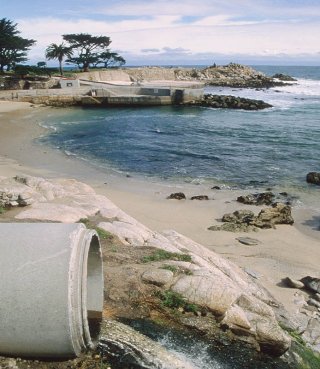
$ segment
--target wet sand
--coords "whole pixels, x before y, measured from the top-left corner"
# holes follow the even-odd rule
[[[35,143],[34,139],[46,133],[46,129],[39,126],[48,114],[64,114],[61,110],[54,108],[32,107],[27,103],[0,102],[0,176],[13,176],[19,174],[25,174],[50,178],[57,177],[74,178],[89,184],[99,193],[105,195],[126,212],[153,230],[160,231],[167,229],[173,229],[215,251],[244,268],[257,278],[290,312],[294,313],[298,308],[294,303],[294,294],[296,290],[278,286],[282,278],[289,276],[296,279],[309,275],[320,278],[319,266],[320,254],[320,231],[316,228],[320,220],[306,210],[294,209],[293,216],[296,221],[294,226],[280,225],[275,229],[249,233],[214,232],[206,229],[210,226],[217,223],[223,214],[242,208],[249,208],[258,214],[260,207],[244,206],[234,200],[246,191],[234,190],[213,190],[202,185],[184,184],[154,183],[148,180],[131,178],[93,166],[89,163],[64,154],[56,150]],[[260,240],[260,244],[256,246],[245,246],[235,239],[240,236],[247,236]],[[183,190],[188,199],[182,201],[165,199],[169,194]],[[191,195],[209,195],[210,201],[190,200]]]

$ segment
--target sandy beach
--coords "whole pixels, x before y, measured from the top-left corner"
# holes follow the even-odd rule
[[[153,230],[160,231],[167,229],[173,229],[215,251],[234,262],[256,276],[259,282],[269,290],[293,314],[298,308],[294,302],[296,290],[278,286],[282,279],[289,276],[297,280],[307,275],[319,278],[320,242],[320,233],[311,221],[311,213],[297,208],[293,209],[294,225],[278,225],[277,229],[265,230],[248,234],[206,230],[210,226],[217,223],[223,214],[239,209],[250,209],[258,214],[260,207],[244,206],[234,200],[246,191],[234,190],[215,190],[192,184],[174,185],[154,183],[136,178],[129,178],[124,175],[108,173],[85,162],[35,143],[34,139],[44,134],[46,130],[39,125],[48,114],[61,114],[61,110],[50,108],[32,106],[27,103],[0,102],[0,176],[9,177],[19,174],[25,174],[49,178],[60,177],[74,178],[89,184],[99,193],[105,195],[123,210]],[[167,195],[182,190],[189,198],[194,195],[209,195],[210,201],[166,200]],[[240,236],[248,236],[259,240],[260,244],[256,246],[245,246],[235,239]]]

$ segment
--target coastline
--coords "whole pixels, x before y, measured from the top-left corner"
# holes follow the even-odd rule
[[[246,192],[241,190],[228,190],[216,191],[192,184],[174,185],[147,182],[139,179],[108,173],[85,162],[52,149],[37,144],[32,141],[46,132],[45,128],[40,127],[39,123],[46,114],[59,114],[59,110],[51,108],[32,107],[27,103],[0,102],[0,175],[10,177],[21,173],[48,178],[61,177],[73,178],[89,184],[98,193],[106,196],[127,213],[153,230],[158,231],[173,229],[213,250],[244,268],[256,274],[260,283],[265,287],[293,314],[298,307],[294,303],[294,289],[283,288],[276,285],[286,276],[298,279],[307,275],[318,277],[318,262],[320,258],[319,241],[319,231],[309,231],[300,225],[309,218],[295,208],[293,216],[299,224],[293,226],[279,225],[276,230],[263,230],[253,234],[208,231],[207,227],[213,224],[225,213],[240,209],[249,208],[257,213],[260,207],[246,206],[233,201],[238,195]],[[172,200],[165,199],[171,192],[185,191],[187,197],[204,194],[215,199],[210,201]],[[236,239],[239,235],[253,237],[262,242],[256,246],[246,246],[239,243]]]

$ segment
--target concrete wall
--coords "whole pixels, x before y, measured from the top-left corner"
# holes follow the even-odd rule
[[[76,74],[78,79],[83,79],[91,81],[118,81],[131,82],[130,76],[125,71],[116,69],[109,69],[111,70],[89,72],[80,73]]]

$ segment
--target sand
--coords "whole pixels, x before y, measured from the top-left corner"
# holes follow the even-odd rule
[[[38,144],[33,140],[46,133],[45,129],[39,126],[39,122],[43,121],[48,114],[64,114],[61,110],[54,108],[33,107],[26,103],[0,102],[0,176],[13,176],[19,174],[25,174],[50,178],[57,177],[74,178],[89,184],[99,193],[106,196],[127,213],[152,229],[158,231],[173,229],[215,251],[244,268],[253,275],[293,314],[299,309],[294,302],[297,290],[285,288],[279,285],[282,279],[288,276],[298,279],[308,275],[320,277],[319,265],[320,255],[320,233],[317,227],[317,217],[311,223],[311,214],[298,208],[292,212],[296,221],[294,226],[280,225],[275,229],[246,234],[224,232],[215,232],[207,230],[209,226],[217,223],[224,213],[247,207],[238,203],[234,200],[245,191],[227,190],[215,190],[195,184],[180,184],[174,185],[154,183],[137,178],[128,178],[124,175],[109,172],[92,166],[88,163],[66,155],[56,150]],[[169,193],[183,191],[189,198],[194,195],[207,194],[210,201],[182,200],[166,200]],[[259,240],[260,244],[256,246],[245,246],[235,239],[240,236],[248,236]],[[249,206],[250,209],[258,213],[261,208]]]

